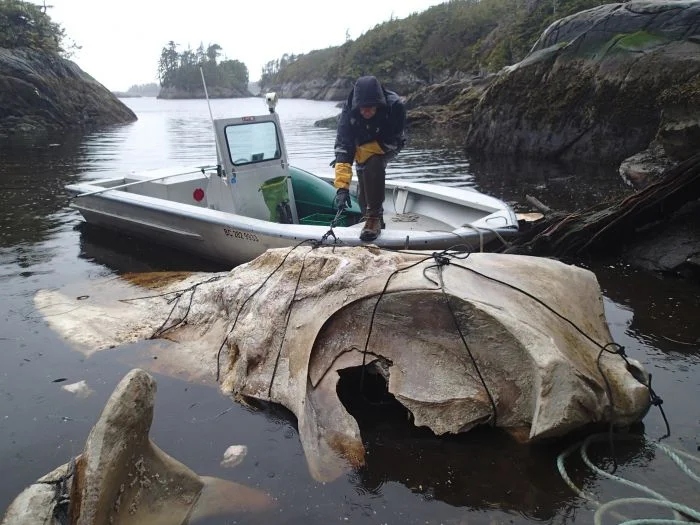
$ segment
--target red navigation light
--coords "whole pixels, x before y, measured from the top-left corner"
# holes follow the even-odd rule
[[[194,190],[193,195],[194,200],[198,202],[202,201],[205,195],[204,189],[198,188]]]

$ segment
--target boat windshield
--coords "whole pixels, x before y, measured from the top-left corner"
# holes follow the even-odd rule
[[[231,162],[236,166],[277,159],[281,158],[281,148],[279,147],[277,131],[275,122],[247,122],[226,126],[225,135]]]

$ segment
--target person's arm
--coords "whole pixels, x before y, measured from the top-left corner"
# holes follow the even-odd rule
[[[355,154],[355,145],[350,121],[351,115],[349,102],[345,101],[338,125],[334,150],[335,154],[335,177],[334,186],[339,189],[348,189],[352,178],[352,165]],[[352,100],[352,92],[349,99]]]
[[[355,155],[355,145],[350,121],[351,115],[349,104],[346,102],[343,107],[338,124],[334,150],[336,158],[336,162],[352,163]]]
[[[404,104],[400,101],[397,101],[392,108],[390,119],[391,133],[388,141],[385,145],[385,152],[396,154],[403,148],[405,141],[405,134],[406,112]]]

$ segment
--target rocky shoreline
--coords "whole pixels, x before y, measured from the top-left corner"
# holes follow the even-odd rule
[[[42,135],[51,131],[74,130],[88,130],[112,125],[129,123],[137,120],[136,115],[113,94],[74,63],[54,53],[44,52],[23,48],[11,50],[0,48],[0,123],[0,137],[10,137],[19,135],[32,136]]]

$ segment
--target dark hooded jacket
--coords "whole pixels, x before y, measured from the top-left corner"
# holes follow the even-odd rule
[[[405,142],[404,132],[406,116],[405,108],[398,95],[391,91],[384,89],[376,78],[372,76],[364,76],[357,80],[343,107],[338,126],[335,147],[336,162],[353,164],[356,146],[376,140],[387,154],[393,156],[402,148]],[[377,113],[370,119],[364,119],[359,112],[360,106],[377,106]]]

